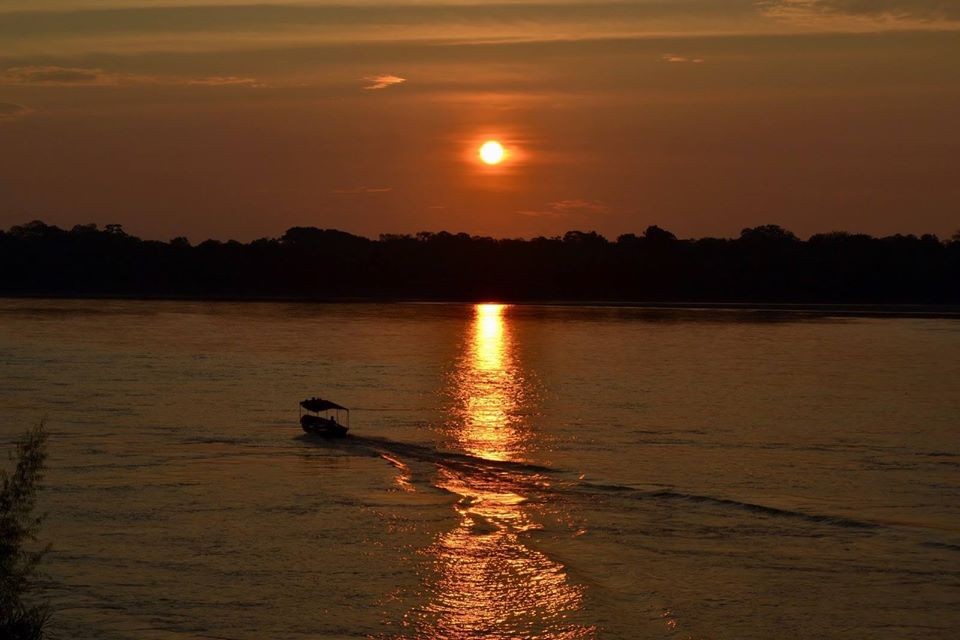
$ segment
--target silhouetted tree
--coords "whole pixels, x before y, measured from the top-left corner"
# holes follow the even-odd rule
[[[38,565],[47,549],[30,550],[26,547],[36,541],[41,518],[34,514],[36,495],[41,486],[46,455],[47,436],[42,424],[35,429],[28,431],[16,445],[15,467],[12,474],[0,469],[0,637],[11,640],[42,639],[49,614],[45,606],[28,603],[24,598],[36,590],[35,579]]]
[[[586,232],[580,231],[568,231],[563,237],[564,244],[573,244],[598,246],[607,244],[607,240],[595,231]]]
[[[671,242],[677,239],[674,234],[655,225],[651,225],[646,228],[643,235],[644,239],[653,242]]]
[[[805,242],[777,224],[744,229],[737,239],[707,238],[682,240],[656,225],[649,226],[642,235],[622,234],[614,244],[594,231],[571,231],[560,237],[537,237],[530,240],[498,239],[444,231],[381,235],[376,241],[333,229],[294,226],[279,238],[262,238],[249,243],[207,240],[193,246],[182,237],[167,242],[143,241],[115,226],[77,225],[68,232],[37,220],[0,233],[0,292],[9,295],[145,295],[149,296],[426,299],[444,300],[505,299],[550,300],[665,300],[920,303],[960,303],[960,237],[944,243],[933,234],[878,237],[840,232],[817,234]]]

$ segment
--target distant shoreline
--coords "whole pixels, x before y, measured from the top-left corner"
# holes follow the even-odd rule
[[[840,317],[960,319],[960,305],[930,304],[825,303],[791,302],[776,303],[770,302],[587,300],[539,300],[535,299],[515,300],[490,300],[366,297],[247,296],[228,295],[222,296],[130,294],[84,294],[0,293],[0,300],[84,300],[243,303],[357,304],[413,304],[468,305],[490,302],[522,306],[629,309],[672,311],[724,311],[792,313],[810,315]]]
[[[561,237],[503,240],[443,232],[383,236],[377,241],[333,229],[293,227],[280,238],[264,238],[247,243],[206,241],[194,246],[181,237],[167,242],[145,241],[123,232],[116,224],[100,231],[95,225],[82,225],[66,230],[37,221],[0,231],[0,295],[91,298],[311,302],[441,302],[499,300],[524,304],[661,309],[742,309],[848,315],[952,317],[960,313],[960,236],[945,242],[933,235],[873,237],[839,232],[813,235],[807,241],[774,224],[743,230],[737,239],[704,238],[684,241],[657,226],[648,227],[641,236],[625,233],[612,242],[595,232],[569,231]]]

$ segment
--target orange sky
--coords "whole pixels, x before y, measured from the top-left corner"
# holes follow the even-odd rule
[[[141,237],[238,238],[276,236],[293,224],[334,227],[366,235],[440,229],[504,236],[552,235],[571,229],[595,229],[611,237],[656,223],[682,236],[737,235],[742,227],[777,222],[802,235],[839,229],[873,233],[934,232],[946,236],[960,228],[960,7],[936,0],[636,0],[632,2],[266,2],[259,4],[204,0],[7,0],[0,9],[0,227],[38,218],[60,225],[118,222]],[[498,168],[483,167],[475,150],[488,137],[503,141],[512,155]]]

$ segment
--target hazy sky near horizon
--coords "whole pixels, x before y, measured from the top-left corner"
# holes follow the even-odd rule
[[[960,226],[960,2],[949,0],[681,0],[494,2],[427,0],[245,3],[221,0],[0,0],[0,227],[38,218],[64,227],[86,222],[119,223],[141,237],[238,238],[276,236],[293,225],[332,227],[366,235],[439,229],[503,236],[553,235],[571,229],[593,229],[612,236],[658,224],[682,236],[737,235],[742,227],[778,223],[802,235],[829,230],[952,234]],[[477,162],[476,148],[488,138],[502,140],[511,155],[493,169]]]

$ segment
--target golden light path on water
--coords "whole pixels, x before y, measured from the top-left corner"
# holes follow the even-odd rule
[[[594,637],[596,628],[575,623],[570,617],[583,607],[583,588],[570,582],[564,565],[528,545],[527,535],[542,526],[531,516],[524,487],[547,486],[546,478],[531,478],[531,474],[502,469],[479,469],[469,466],[439,467],[435,485],[460,497],[456,507],[458,520],[455,528],[443,534],[426,550],[430,565],[427,577],[429,601],[414,623],[418,637],[451,639],[482,638],[520,638],[569,639]],[[524,437],[522,421],[516,415],[528,392],[514,347],[505,305],[476,305],[475,314],[464,353],[454,377],[455,418],[448,425],[461,449],[474,456],[495,461],[520,461],[531,439]]]
[[[524,435],[516,417],[517,410],[524,400],[525,381],[513,350],[512,336],[508,331],[504,315],[506,306],[497,304],[476,304],[471,339],[467,345],[455,378],[456,387],[453,394],[459,405],[455,409],[454,431],[459,445],[467,452],[478,457],[497,460],[516,459],[521,456]]]

